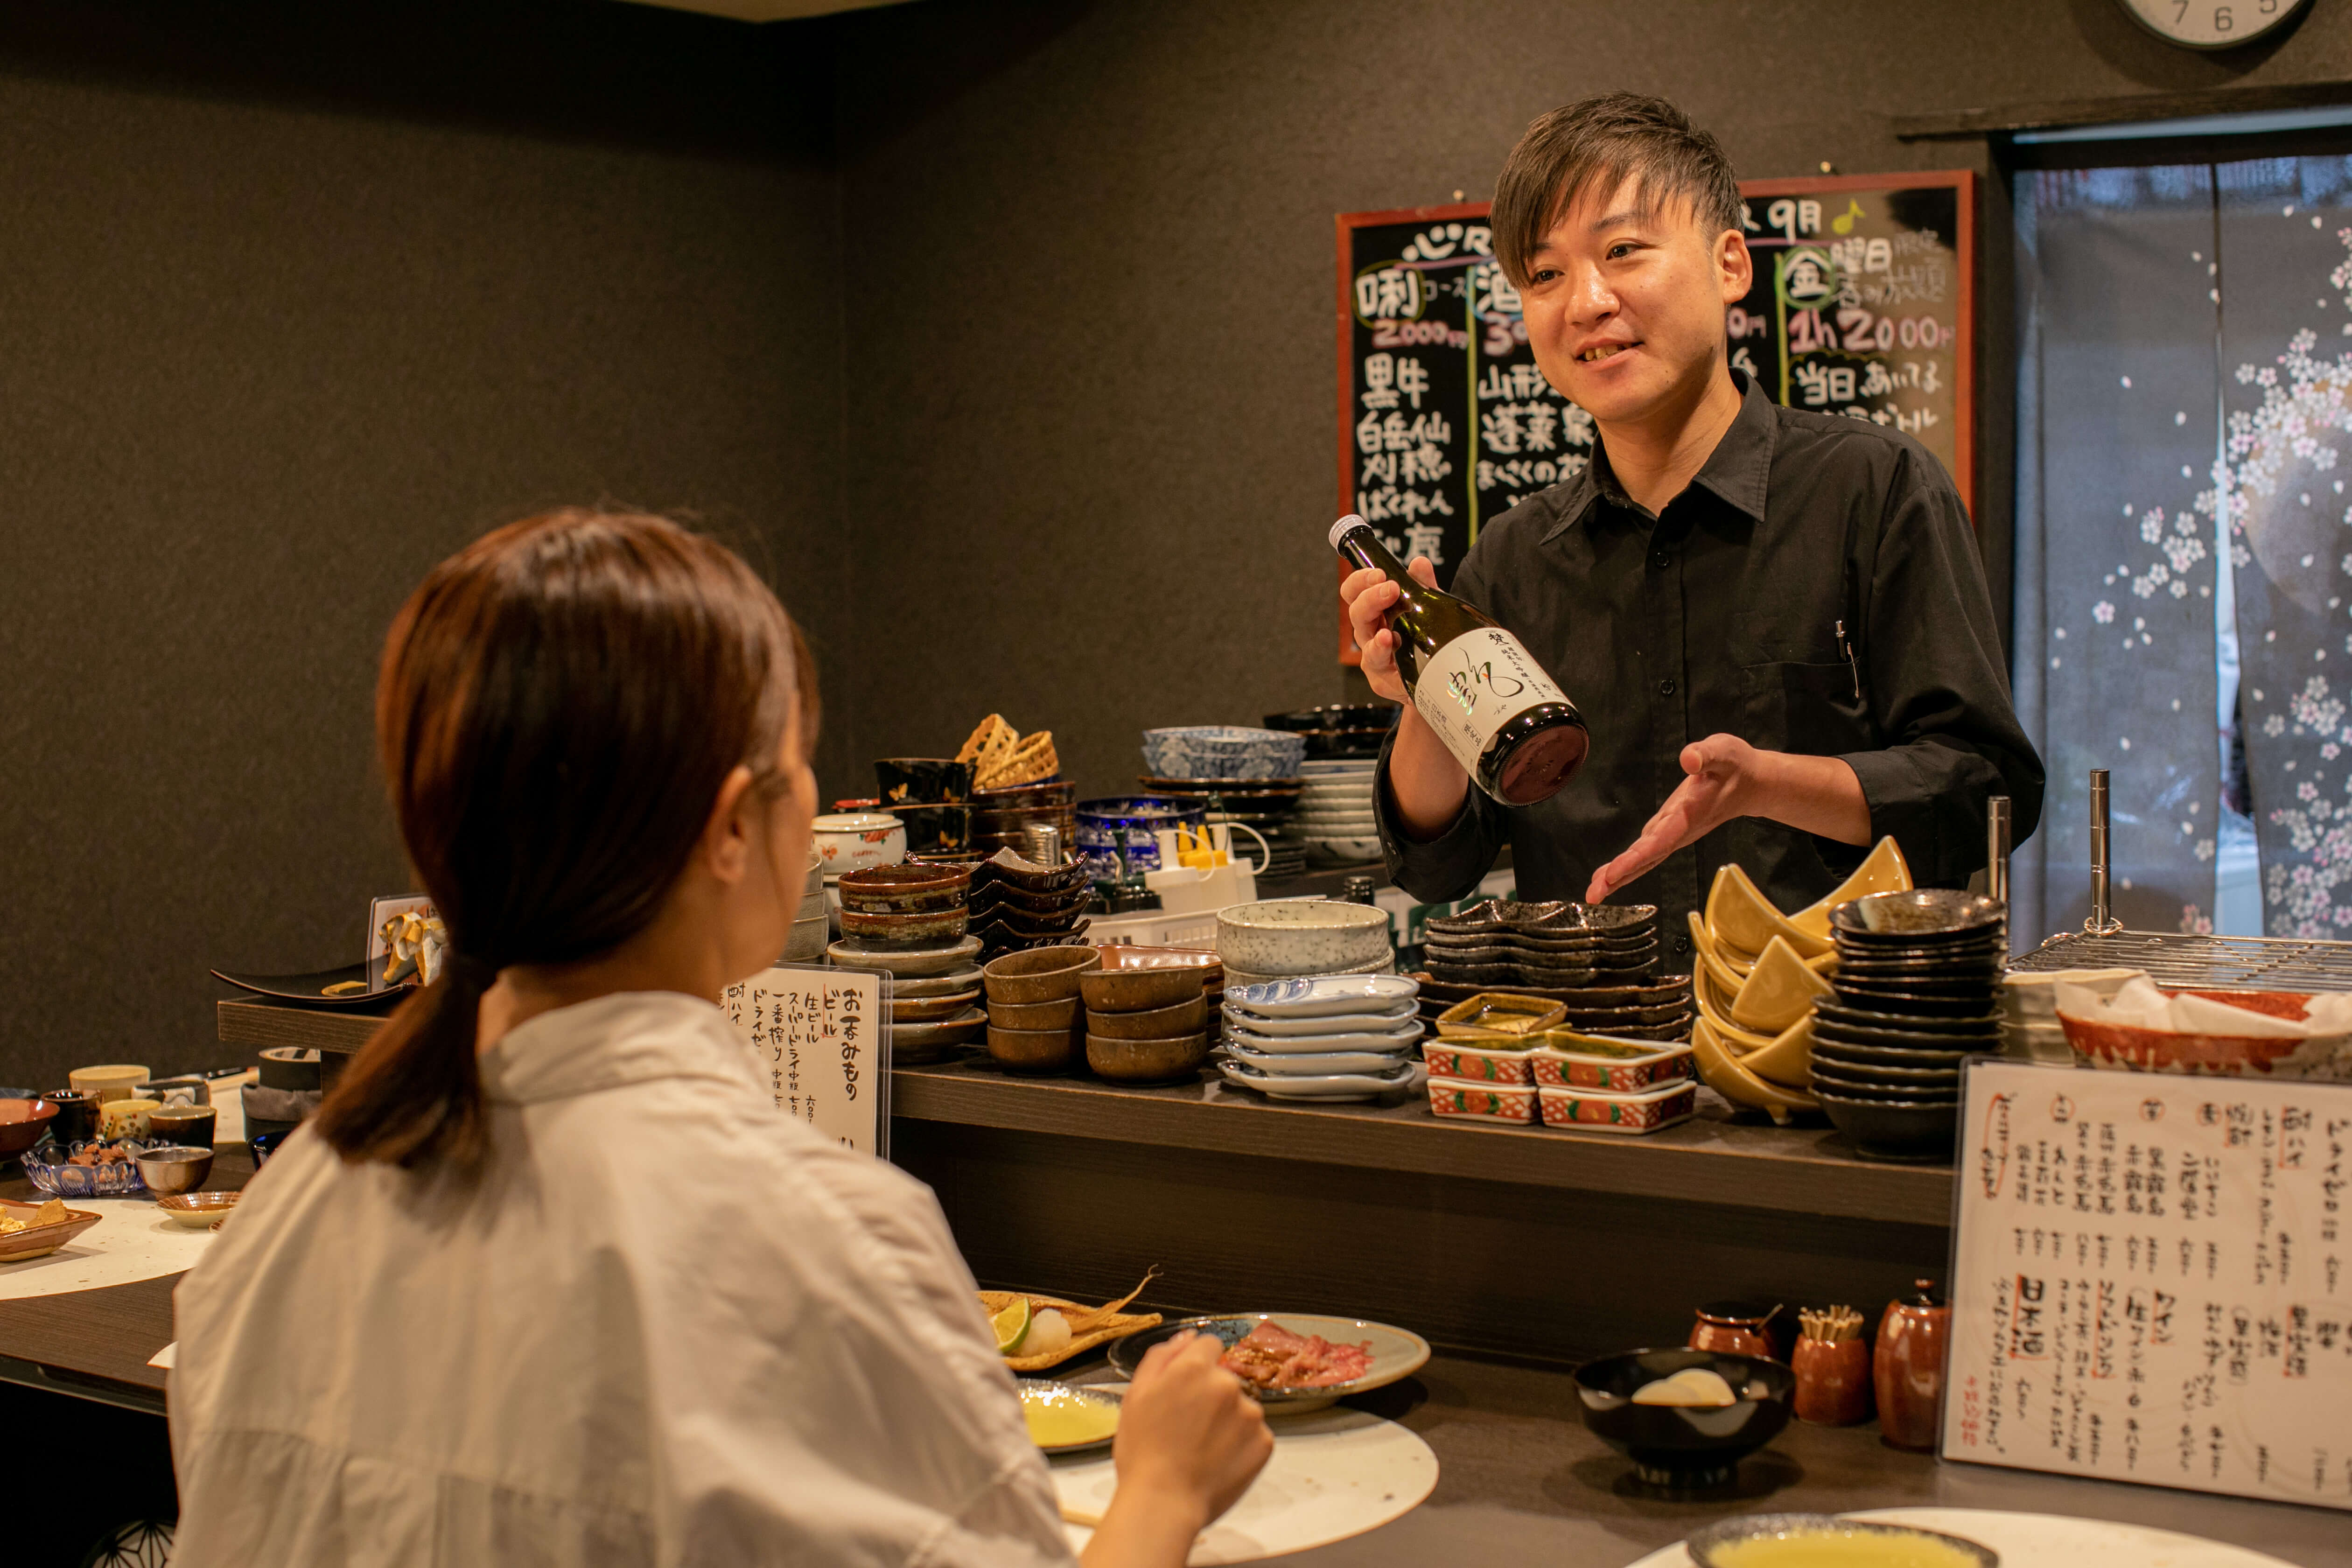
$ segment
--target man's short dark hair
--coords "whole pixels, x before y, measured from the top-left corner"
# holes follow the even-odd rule
[[[1612,194],[1629,177],[1636,180],[1645,206],[1674,198],[1686,203],[1709,234],[1743,228],[1743,207],[1731,163],[1714,136],[1696,128],[1682,111],[1662,99],[1624,92],[1591,98],[1550,110],[1533,121],[1512,152],[1499,177],[1490,216],[1495,252],[1507,276],[1516,286],[1526,287],[1530,255],[1588,188]]]

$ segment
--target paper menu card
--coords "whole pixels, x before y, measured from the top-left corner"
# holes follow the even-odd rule
[[[745,1037],[770,1079],[777,1108],[846,1147],[887,1158],[889,1119],[889,974],[881,972],[780,964],[727,990],[721,1001],[722,1009]]]
[[[1965,1076],[1942,1447],[1944,1458],[2352,1510],[2352,1227],[2346,1225],[2352,1144],[2352,1084],[2068,1069],[2021,1062],[1974,1062]]]

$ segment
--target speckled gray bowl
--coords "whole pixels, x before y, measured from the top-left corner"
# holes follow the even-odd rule
[[[1228,967],[1257,974],[1285,976],[1337,973],[1380,963],[1391,958],[1391,917],[1386,910],[1362,904],[1305,900],[1276,900],[1231,906],[1218,913],[1218,950]]]

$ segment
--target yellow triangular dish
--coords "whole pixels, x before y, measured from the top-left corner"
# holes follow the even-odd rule
[[[1716,996],[1709,991],[1703,991],[1695,983],[1694,996],[1700,1017],[1712,1024],[1728,1048],[1742,1053],[1759,1049],[1770,1043],[1772,1035],[1745,1029],[1730,1021],[1727,1010],[1718,1005]]]
[[[1852,874],[1836,889],[1815,903],[1788,917],[1790,923],[1826,942],[1830,940],[1829,912],[1842,903],[1875,893],[1911,890],[1914,885],[1908,867],[1893,836],[1883,837]]]
[[[1819,1102],[1809,1094],[1768,1083],[1736,1061],[1712,1026],[1704,1017],[1695,1022],[1692,1039],[1694,1058],[1702,1079],[1719,1095],[1738,1107],[1765,1110],[1776,1122],[1785,1125],[1796,1111],[1819,1110]]]
[[[1729,1014],[1732,1021],[1741,1026],[1774,1035],[1810,1015],[1816,998],[1832,994],[1829,983],[1804,963],[1784,938],[1777,934],[1769,942],[1745,984],[1740,987]]]
[[[1811,1082],[1810,1058],[1814,1020],[1811,1009],[1766,1046],[1738,1058],[1738,1065],[1769,1082],[1794,1089],[1809,1089]]]
[[[1792,925],[1762,894],[1741,866],[1728,862],[1720,868],[1710,889],[1706,910],[1706,921],[1720,948],[1725,945],[1760,955],[1774,935],[1782,936],[1801,957],[1811,957],[1832,949],[1826,928],[1818,935]]]
[[[1727,1000],[1737,995],[1745,981],[1745,973],[1734,970],[1721,959],[1719,946],[1712,938],[1697,911],[1690,911],[1687,916],[1693,939],[1694,952],[1698,963],[1695,969],[1695,976],[1711,976]]]

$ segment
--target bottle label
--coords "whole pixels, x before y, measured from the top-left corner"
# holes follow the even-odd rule
[[[1517,715],[1541,703],[1569,700],[1515,637],[1498,626],[1477,628],[1446,643],[1426,665],[1415,683],[1412,693],[1415,709],[1472,776],[1476,778],[1479,759],[1498,731]]]

